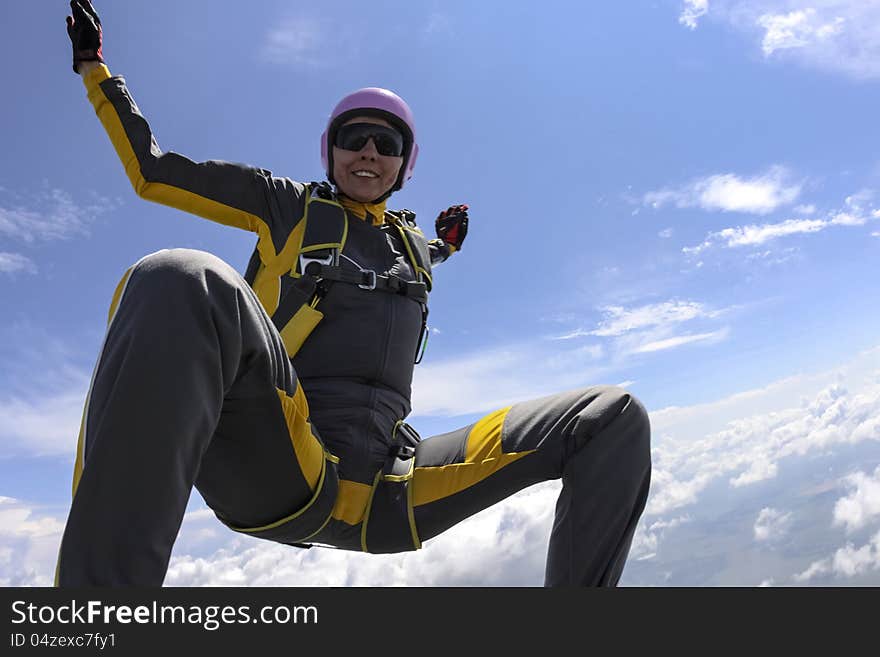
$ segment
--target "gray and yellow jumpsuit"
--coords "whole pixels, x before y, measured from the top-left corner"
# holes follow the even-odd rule
[[[103,65],[86,76],[87,92],[139,196],[258,234],[257,255],[247,281],[226,263],[209,253],[182,249],[164,250],[141,259],[126,272],[112,297],[109,324],[85,405],[74,473],[73,500],[59,552],[57,585],[161,585],[193,484],[222,522],[239,532],[287,544],[316,543],[377,553],[412,550],[462,520],[534,483],[563,478],[546,563],[546,585],[614,585],[619,580],[648,492],[650,478],[649,419],[644,407],[625,390],[611,386],[590,387],[521,403],[492,412],[469,426],[419,441],[412,456],[397,447],[409,411],[413,363],[423,319],[421,305],[408,297],[335,283],[320,302],[324,317],[292,360],[271,317],[289,272],[274,270],[278,255],[299,245],[307,186],[262,170],[221,161],[194,162],[175,153],[160,150],[121,77],[112,77]],[[411,280],[415,277],[398,233],[354,218],[343,251],[346,263]]]

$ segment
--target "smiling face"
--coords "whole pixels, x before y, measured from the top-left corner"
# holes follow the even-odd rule
[[[351,151],[332,146],[333,160],[333,178],[342,193],[354,200],[368,203],[384,195],[396,182],[404,160],[403,156],[386,156],[379,154],[372,139],[369,139],[360,151]],[[379,117],[357,116],[346,121],[343,125],[354,123],[370,123],[391,127],[395,126]]]

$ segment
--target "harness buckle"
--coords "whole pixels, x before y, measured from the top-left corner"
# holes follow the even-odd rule
[[[402,437],[405,442],[405,444],[414,449],[421,441],[421,438],[417,431],[410,425],[403,421],[399,421],[395,428],[395,437],[398,436]]]
[[[390,451],[391,458],[396,458],[404,461],[413,458],[415,455],[415,448],[412,446],[398,443],[398,444],[393,445]]]
[[[326,266],[333,266],[336,262],[336,255],[334,250],[330,250],[328,255],[323,257],[319,256],[311,256],[306,253],[301,253],[299,256],[300,273],[304,275],[308,273],[307,269],[310,264],[315,263]]]
[[[366,290],[375,290],[377,282],[377,275],[375,271],[371,270],[361,269],[360,273],[367,276],[368,283],[364,284],[365,283],[358,284],[358,288]]]

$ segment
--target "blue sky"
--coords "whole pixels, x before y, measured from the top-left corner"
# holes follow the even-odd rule
[[[880,319],[877,277],[880,251],[880,27],[880,3],[875,0],[663,0],[651,3],[335,2],[320,6],[276,1],[111,3],[98,1],[110,71],[124,76],[162,146],[193,158],[244,161],[302,181],[321,179],[319,137],[331,108],[342,95],[361,86],[385,86],[404,96],[414,110],[421,152],[414,177],[389,203],[415,210],[426,233],[441,208],[468,202],[472,222],[465,248],[436,272],[428,352],[415,377],[413,425],[425,436],[454,429],[503,404],[599,382],[625,385],[644,402],[653,417],[655,474],[649,502],[622,583],[633,585],[877,584],[880,580]],[[208,249],[243,271],[254,236],[137,199],[70,65],[70,45],[63,26],[68,3],[45,0],[8,6],[9,32],[0,47],[7,102],[0,104],[5,154],[0,167],[0,459],[0,584],[47,584],[69,503],[72,464],[81,408],[103,335],[110,295],[123,271],[143,255],[169,246]],[[166,583],[538,585],[557,483],[532,488],[455,528],[414,555],[382,557],[284,549],[224,532],[195,492]]]

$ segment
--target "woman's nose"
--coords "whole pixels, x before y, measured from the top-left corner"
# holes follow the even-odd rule
[[[374,158],[378,153],[374,141],[371,136],[359,152],[362,157],[369,157]]]

